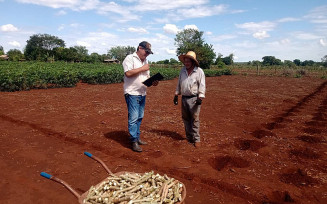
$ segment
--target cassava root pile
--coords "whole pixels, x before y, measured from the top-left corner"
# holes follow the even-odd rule
[[[183,184],[173,178],[170,178],[166,175],[162,176],[156,173],[155,175],[153,171],[142,174],[132,173],[125,173],[121,175],[111,175],[101,183],[95,187],[91,187],[88,192],[88,194],[84,200],[84,204],[111,204],[115,203],[128,204],[136,203],[140,204],[149,203],[162,203],[167,204],[180,202],[182,199],[182,192]]]

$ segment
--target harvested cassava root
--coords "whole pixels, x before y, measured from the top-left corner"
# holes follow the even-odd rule
[[[94,187],[92,186],[89,190],[87,195],[83,202],[86,204],[111,204],[115,203],[128,204],[136,203],[140,204],[149,203],[160,203],[164,204],[169,203],[176,203],[181,202],[182,196],[183,184],[174,178],[170,178],[166,175],[162,176],[156,173],[155,175],[153,171],[142,174],[132,173],[126,173],[119,175],[111,175],[101,183]]]

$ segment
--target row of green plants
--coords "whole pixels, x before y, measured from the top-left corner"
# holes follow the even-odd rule
[[[316,77],[320,78],[325,79],[327,78],[327,71],[326,67],[320,66],[287,66],[279,65],[263,66],[257,65],[259,66],[250,65],[243,63],[235,63],[235,64],[231,66],[227,66],[228,68],[232,70],[233,75],[241,74],[244,75],[257,75],[276,76],[289,77],[300,78],[305,76],[312,77]]]
[[[23,90],[52,88],[65,87],[73,87],[79,82],[93,84],[104,84],[119,83],[123,82],[123,77],[124,75],[122,65],[116,64],[103,64],[73,63],[57,62],[53,63],[39,62],[8,62],[2,61],[0,64],[0,91],[19,91]],[[175,68],[163,68],[151,67],[151,75],[155,74],[159,72],[164,76],[164,80],[169,80],[178,77],[180,70]],[[213,76],[230,75],[231,71],[228,69],[223,69],[219,70],[203,70],[208,77]]]

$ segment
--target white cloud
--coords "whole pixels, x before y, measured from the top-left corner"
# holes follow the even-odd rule
[[[58,31],[60,31],[64,29],[65,27],[63,24],[58,27]]]
[[[179,30],[176,25],[172,24],[166,24],[163,28],[165,33],[172,34],[177,34],[177,33]]]
[[[238,36],[234,35],[230,35],[226,34],[227,35],[221,35],[212,37],[212,41],[217,42],[227,40],[234,39]]]
[[[7,32],[13,32],[18,31],[18,27],[17,29],[14,25],[10,24],[5,24],[7,25],[3,25],[0,27],[0,31]]]
[[[125,22],[133,20],[139,20],[140,16],[138,15],[133,14],[128,7],[125,7],[118,4],[114,2],[110,2],[106,3],[102,2],[99,5],[98,9],[97,7],[97,12],[102,15],[108,15],[113,16],[111,15],[116,14],[121,15],[118,17],[111,17],[115,20],[113,21],[121,22]]]
[[[195,25],[186,25],[185,24],[184,29],[190,29],[199,30],[197,26]]]
[[[236,42],[234,45],[234,46],[242,48],[257,48],[258,46],[258,44],[250,41],[244,41],[242,42]]]
[[[124,10],[126,11],[123,7],[114,2],[109,2],[107,3],[101,3],[101,5],[99,9],[98,10],[99,13],[104,14],[108,13],[109,12],[119,13],[123,14]]]
[[[73,23],[69,25],[70,27],[75,28],[81,27],[82,25],[78,23]]]
[[[88,33],[90,34],[88,35],[90,39],[104,39],[108,40],[113,38],[117,38],[117,36],[113,34],[106,32],[90,32],[92,33]]]
[[[168,23],[172,22],[171,21],[168,17],[164,17],[160,18],[154,18],[154,22],[161,24]]]
[[[213,33],[209,31],[205,32],[205,34],[209,36],[212,35],[213,35]]]
[[[82,37],[76,36],[77,35],[66,36],[64,40],[72,43],[67,43],[67,47],[75,46],[76,44],[80,46],[86,46],[89,51],[89,53],[95,52],[100,53],[106,53],[109,48],[110,50],[111,43],[116,42],[118,41],[116,35],[106,32],[89,32],[91,33],[86,33],[86,35]],[[122,44],[122,40],[118,42]],[[128,45],[130,44],[125,44]]]
[[[322,37],[311,33],[297,32],[293,34],[295,38],[302,40],[314,40],[319,39]]]
[[[158,41],[162,43],[168,44],[170,44],[166,42],[170,40],[170,39],[172,39],[167,36],[160,33],[156,33],[155,36]]]
[[[113,28],[115,24],[114,23],[108,24],[110,23],[100,23],[99,25],[106,28]]]
[[[61,10],[57,12],[56,15],[61,16],[66,15],[68,13],[66,11],[62,10]]]
[[[289,43],[292,42],[288,39],[283,39],[279,42],[283,45],[291,44]]]
[[[56,9],[61,8],[68,8],[72,10],[91,10],[95,9],[99,6],[100,2],[99,0],[15,0],[22,3],[31,4],[33,4],[43,6],[54,8]]]
[[[212,7],[204,6],[193,7],[191,8],[179,9],[177,10],[178,16],[181,16],[185,18],[185,19],[190,18],[194,18],[205,17],[210,16],[219,15],[227,11],[227,6],[225,5],[217,5]]]
[[[160,19],[156,19],[157,22],[163,22],[168,23],[174,21],[179,21],[187,19],[196,18],[208,17],[228,13],[230,14],[243,12],[245,12],[240,10],[238,11],[233,11],[229,10],[227,5],[222,4],[218,5],[205,5],[208,3],[202,2],[201,5],[193,5],[189,7],[179,7],[175,9],[167,11],[166,13],[168,13],[165,17]],[[191,2],[194,3],[194,1]],[[189,1],[184,1],[187,2]]]
[[[79,46],[85,46],[86,48],[90,48],[91,46],[91,44],[87,42],[83,41],[76,41],[76,44]]]
[[[14,46],[15,47],[21,47],[21,44],[19,42],[15,41],[12,41],[7,44]]]
[[[116,18],[115,17],[115,21],[122,22],[124,22],[132,20],[138,20],[139,16],[135,15],[131,12],[129,11],[132,9],[126,6],[122,6],[112,1],[109,2],[97,0],[16,0],[19,2],[28,4],[32,4],[49,7],[57,9],[60,8],[66,8],[75,11],[95,10],[100,14],[113,16],[113,14],[119,14],[120,16]],[[64,15],[67,13],[66,12],[62,10],[56,13],[56,15]]]
[[[277,41],[267,42],[266,45],[269,45],[270,48],[274,47],[279,49],[281,49],[279,48],[284,49],[285,45],[288,45],[292,42],[288,39],[284,39]]]
[[[270,37],[270,35],[265,31],[260,31],[255,33],[254,32],[253,37],[258,39],[262,39]]]
[[[323,24],[327,24],[327,5],[325,5],[323,6],[314,8],[314,9],[310,11],[308,15],[305,16],[305,18],[309,19],[312,23]]]
[[[92,10],[97,8],[100,4],[101,3],[97,0],[83,0],[85,1],[81,1],[79,5],[79,10]]]
[[[176,50],[172,49],[167,49],[169,48],[165,49],[166,53],[170,55],[176,55]]]
[[[302,20],[298,18],[286,17],[288,18],[284,18],[277,20],[277,22],[281,23],[290,22],[294,22]]]
[[[238,60],[240,58],[238,56],[234,55],[233,56],[234,60]]]
[[[256,22],[251,22],[240,24],[236,24],[235,27],[243,29],[251,33],[246,33],[244,34],[248,34],[252,33],[252,36],[257,39],[262,39],[270,37],[270,36],[267,31],[271,31],[275,28],[276,24],[277,23],[266,21],[262,21],[264,22],[254,23]]]
[[[138,33],[145,34],[143,33],[147,33],[149,32],[145,29],[143,28],[139,28],[131,27],[127,29],[129,32]]]
[[[327,41],[324,39],[320,39],[319,43],[320,41],[320,43],[323,47],[327,47]]]
[[[144,12],[145,11],[156,11],[169,10],[181,8],[186,8],[203,5],[209,2],[207,1],[209,0],[202,0],[192,1],[190,4],[190,1],[184,0],[174,0],[173,2],[170,0],[159,0],[161,1],[155,0],[143,0],[139,2],[139,4],[134,7],[133,10]]]
[[[263,31],[269,31],[273,30],[273,29],[276,25],[275,23],[267,21],[265,21],[258,23],[250,22],[242,24],[236,24],[236,27],[244,29],[250,31],[254,32]]]
[[[62,0],[16,0],[19,2],[24,3],[33,4],[50,7],[53,8],[73,8],[77,6],[80,2],[79,0],[68,0],[70,1]]]

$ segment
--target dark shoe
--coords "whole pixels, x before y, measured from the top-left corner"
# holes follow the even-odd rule
[[[144,141],[140,140],[138,140],[138,144],[141,145],[147,145],[148,143]]]
[[[201,143],[200,142],[196,142],[195,141],[194,146],[197,148],[201,147]]]
[[[132,150],[136,152],[142,152],[142,148],[138,145],[138,142],[133,142],[132,145]]]

